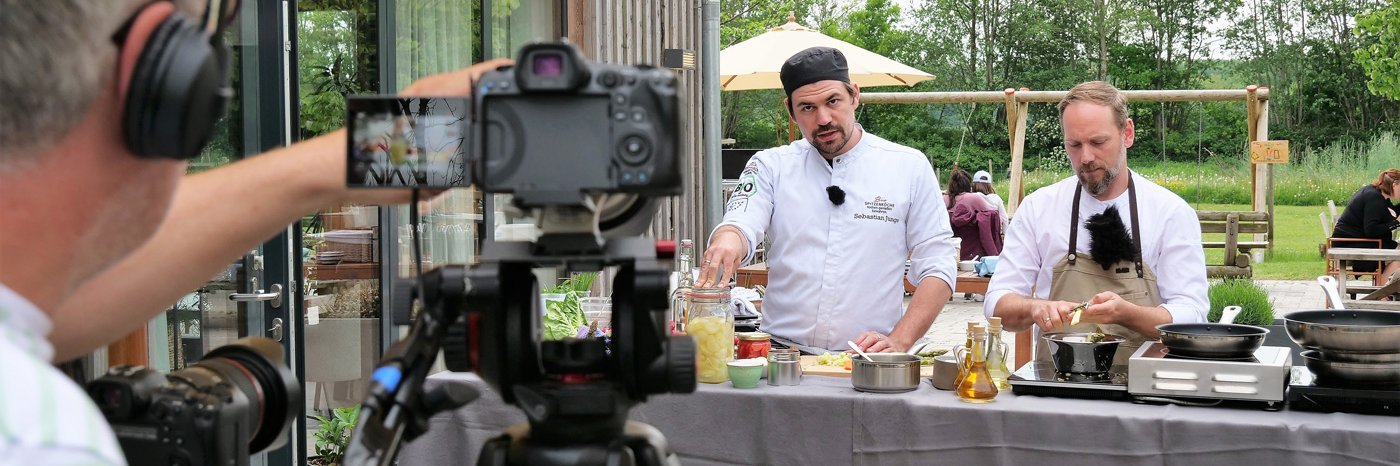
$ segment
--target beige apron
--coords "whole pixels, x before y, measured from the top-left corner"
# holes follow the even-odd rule
[[[1124,261],[1114,264],[1106,270],[1087,254],[1076,252],[1079,217],[1079,204],[1083,187],[1077,187],[1074,197],[1070,227],[1069,248],[1071,252],[1054,267],[1049,300],[1083,303],[1100,292],[1112,291],[1127,301],[1140,306],[1155,307],[1161,303],[1155,275],[1142,261],[1141,245],[1135,188],[1130,176],[1128,191],[1133,244],[1136,251],[1136,260],[1132,262]],[[1144,336],[1123,326],[1108,324],[1098,324],[1104,333],[1122,336],[1128,339],[1119,346],[1114,358],[1114,365],[1127,364],[1128,358],[1144,343]],[[1036,360],[1048,362],[1050,355],[1048,345],[1043,338],[1037,338],[1036,349]],[[1095,324],[1083,323],[1058,329],[1055,332],[1093,332]]]

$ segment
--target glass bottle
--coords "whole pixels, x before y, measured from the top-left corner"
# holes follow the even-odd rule
[[[972,350],[973,342],[973,334],[975,329],[980,328],[980,323],[971,320],[967,324],[966,343],[953,349],[954,354],[957,358],[959,369],[958,375],[954,382],[954,387],[958,386],[965,378],[971,365],[971,358],[965,353]]]
[[[680,251],[677,258],[677,270],[678,274],[677,285],[671,296],[670,319],[672,326],[673,333],[684,333],[687,320],[685,309],[686,297],[694,288],[694,282],[692,262],[692,256],[694,249],[693,240],[683,238],[680,242]]]
[[[697,381],[705,383],[721,383],[729,379],[727,363],[734,360],[735,338],[729,288],[694,288],[686,297],[685,309],[688,316],[685,326],[686,333],[695,338],[696,345]]]
[[[966,359],[971,361],[971,365],[964,379],[957,385],[956,392],[962,401],[977,403],[991,402],[999,392],[987,369],[986,354],[986,340],[985,329],[979,326],[973,330],[973,345],[967,353]]]
[[[998,390],[1003,391],[1012,389],[1007,379],[1011,374],[1006,362],[1008,346],[1002,341],[1002,323],[1000,317],[989,317],[987,348],[987,368]]]

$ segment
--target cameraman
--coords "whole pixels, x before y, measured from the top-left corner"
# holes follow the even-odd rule
[[[160,24],[174,15],[203,18],[206,1],[115,0],[0,0],[0,127],[0,363],[7,375],[0,387],[0,464],[124,464],[111,429],[83,390],[49,364],[74,358],[110,343],[137,328],[240,255],[320,206],[342,203],[380,204],[406,202],[407,192],[375,190],[351,191],[344,187],[345,132],[340,131],[196,175],[185,176],[184,160],[139,157],[123,140],[123,114],[137,62]],[[403,91],[411,94],[466,95],[477,75],[510,62],[498,59],[451,73],[424,78]]]

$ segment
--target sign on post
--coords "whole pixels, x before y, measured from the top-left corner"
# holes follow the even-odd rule
[[[1289,161],[1289,140],[1269,140],[1267,141],[1251,141],[1250,148],[1250,155],[1251,163],[1256,164],[1287,164]]]

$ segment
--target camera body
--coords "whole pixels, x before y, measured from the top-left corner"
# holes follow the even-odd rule
[[[680,195],[681,184],[678,156],[678,120],[676,78],[671,71],[656,68],[587,63],[571,45],[553,43],[529,45],[522,49],[516,67],[484,73],[477,85],[478,123],[473,126],[479,152],[474,179],[485,192],[513,193],[525,205],[559,205],[577,201],[580,192],[628,193],[655,196]]]
[[[102,377],[87,384],[86,389],[110,424],[129,464],[216,465],[247,465],[251,455],[286,444],[289,429],[301,411],[303,396],[300,384],[282,360],[281,344],[267,338],[249,337],[211,351],[204,359],[182,370],[166,374],[141,366],[116,366]]]
[[[109,421],[129,464],[245,464],[249,456],[248,444],[250,427],[248,423],[250,404],[246,396],[230,385],[218,383],[218,376],[205,369],[196,368],[184,377],[167,376],[151,369],[139,366],[116,366],[107,375],[89,384],[88,389]]]
[[[521,51],[516,66],[488,71],[478,80],[472,102],[459,98],[392,96],[352,96],[347,102],[347,126],[350,130],[346,183],[353,187],[394,187],[447,188],[474,185],[486,192],[513,194],[515,204],[522,207],[581,205],[586,194],[619,193],[655,197],[681,194],[677,79],[671,71],[657,68],[589,63],[572,46],[561,42],[526,45]]]

